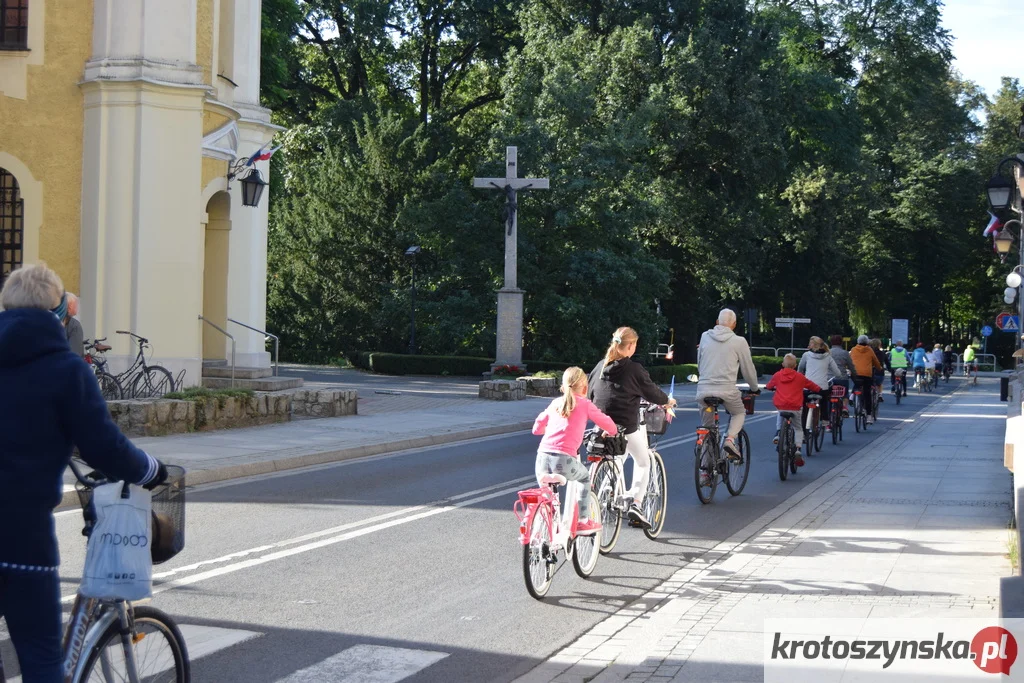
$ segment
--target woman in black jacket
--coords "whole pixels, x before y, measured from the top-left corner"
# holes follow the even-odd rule
[[[638,335],[631,327],[620,327],[615,332],[604,359],[596,365],[589,377],[589,397],[598,408],[622,427],[626,437],[627,453],[634,461],[632,484],[626,495],[631,499],[628,514],[630,521],[649,527],[649,522],[643,514],[641,508],[648,483],[650,468],[649,445],[646,430],[639,430],[639,409],[641,397],[651,403],[668,407],[676,404],[675,399],[670,399],[651,379],[645,368],[632,360],[637,345]]]
[[[0,606],[19,660],[23,683],[61,683],[63,679],[61,656],[61,613],[58,569],[59,559],[53,512],[62,497],[63,475],[75,445],[87,463],[114,478],[151,486],[166,480],[166,467],[128,441],[112,420],[93,373],[85,362],[71,351],[61,320],[66,316],[67,299],[60,278],[43,264],[24,267],[9,274],[0,296],[0,402],[0,540]]]

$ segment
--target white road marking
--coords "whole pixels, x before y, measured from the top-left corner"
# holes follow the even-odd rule
[[[370,645],[356,645],[314,665],[296,672],[285,678],[277,683],[396,683],[422,670],[447,657],[449,653]]]
[[[202,657],[263,635],[261,632],[188,624],[180,624],[179,627],[186,642],[186,646],[190,660],[194,661]]]
[[[154,585],[153,595],[162,592],[287,557],[356,538],[371,533],[454,510],[518,491],[524,484],[536,482],[535,475],[511,480],[422,505],[410,507],[266,545],[248,549],[163,572],[154,573],[154,580],[192,571],[208,565],[273,551],[269,553],[179,579]],[[62,603],[71,603],[76,598],[73,594],[62,597]],[[307,541],[313,541],[293,548],[284,548]]]

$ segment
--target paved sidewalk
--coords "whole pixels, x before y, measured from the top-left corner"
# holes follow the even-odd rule
[[[310,389],[357,388],[359,393],[358,415],[333,418],[301,419],[287,423],[257,427],[133,439],[136,444],[164,462],[182,465],[188,470],[188,484],[196,485],[414,448],[418,448],[525,430],[531,427],[536,416],[551,399],[531,397],[521,401],[500,402],[477,398],[467,390],[469,380],[422,377],[391,377],[346,371],[354,383],[318,383]],[[65,479],[65,503],[77,502],[71,486],[73,479],[69,472]],[[676,388],[679,399],[694,398],[695,388]]]
[[[966,387],[943,399],[875,442],[676,573],[664,584],[627,606],[520,679],[520,683],[642,681],[763,681],[763,621],[765,617],[998,617],[999,578],[1010,574],[1007,524],[1012,515],[1012,477],[1002,464],[1006,404],[998,402],[998,383],[983,379],[976,388]]]

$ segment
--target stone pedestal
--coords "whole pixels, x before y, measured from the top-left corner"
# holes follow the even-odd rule
[[[514,365],[525,370],[522,360],[523,334],[523,299],[525,292],[517,288],[505,288],[498,291],[496,360],[491,369],[505,365]]]
[[[526,388],[526,392],[527,396],[555,397],[560,394],[559,383],[557,380],[551,378],[523,377],[517,381],[524,384]]]
[[[526,399],[526,383],[514,380],[486,380],[479,383],[479,397],[484,399],[504,401],[521,400]]]

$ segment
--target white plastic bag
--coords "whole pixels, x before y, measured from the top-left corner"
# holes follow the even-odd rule
[[[83,596],[100,599],[140,600],[151,596],[152,565],[151,554],[151,493],[135,485],[128,486],[128,497],[122,498],[123,482],[98,486],[93,492],[93,505],[97,518],[89,539],[80,592]]]

